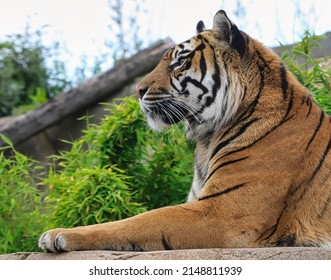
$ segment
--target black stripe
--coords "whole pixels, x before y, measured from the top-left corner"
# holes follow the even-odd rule
[[[184,70],[186,70],[190,69],[192,64],[192,60],[191,59],[186,61]],[[180,77],[179,75],[180,78],[183,74],[184,73],[180,73]]]
[[[312,108],[313,103],[311,99],[309,97],[306,102],[307,106],[309,106],[309,107],[306,117],[308,117],[310,115]]]
[[[188,76],[189,77],[186,77],[182,80],[180,84],[182,88],[181,91],[182,92],[187,88],[187,84],[190,83],[191,83],[195,86],[203,91],[203,94],[200,96],[202,96],[208,92],[208,89],[197,80],[196,79],[192,79],[192,78]]]
[[[212,76],[212,78],[214,82],[212,89],[213,97],[214,101],[215,100],[218,90],[220,89],[221,83],[220,75],[218,66],[216,64],[215,66],[215,71],[216,71]],[[227,90],[225,90],[225,93],[227,93]]]
[[[204,185],[205,183],[206,185],[206,183],[216,171],[225,166],[229,165],[233,163],[239,162],[248,158],[250,157],[246,156],[245,157],[230,161],[224,162],[222,163],[213,170],[209,175],[205,181]]]
[[[287,80],[286,73],[286,69],[282,63],[280,70],[281,85],[283,97],[285,100],[287,97],[288,82]]]
[[[330,150],[331,146],[331,139],[330,137],[328,144],[325,149],[323,153],[322,158],[320,160],[318,165],[315,169],[309,181],[312,181],[320,169],[322,165],[323,164],[326,157],[326,156]]]
[[[246,118],[251,116],[254,112],[257,105],[261,96],[265,86],[265,82],[263,72],[261,72],[260,80],[260,84],[258,93],[253,101],[249,106],[247,110],[240,116],[240,119],[247,114]]]
[[[331,138],[330,138],[328,143],[323,153],[322,157],[319,162],[318,166],[316,167],[309,180],[308,179],[308,183],[310,183],[310,185],[305,188],[302,193],[299,199],[303,199],[302,198],[308,190],[309,186],[311,186],[311,182],[313,181],[316,175],[320,169],[323,163],[325,158],[329,151],[331,147]],[[301,185],[300,185],[289,194],[292,195],[299,189],[300,189]],[[324,184],[319,184],[322,185]]]
[[[202,51],[201,50],[200,64],[201,74],[201,78],[200,82],[202,82],[206,74],[207,70],[207,68],[204,56]]]
[[[166,239],[164,235],[162,235],[162,237],[161,241],[164,248],[164,250],[173,250],[173,249],[172,247]]]
[[[212,78],[214,82],[212,89],[212,96],[209,96],[207,97],[203,107],[202,108],[204,109],[208,107],[213,104],[216,98],[217,93],[219,88],[220,88],[220,79],[219,75],[213,73]],[[201,95],[198,97],[200,101],[201,100],[203,95]],[[228,94],[227,93],[227,90],[225,90],[224,95]],[[224,105],[222,106],[226,108],[227,106],[226,104],[222,104]],[[201,113],[202,111],[200,110],[197,112]],[[224,113],[221,115],[224,116]],[[227,98],[224,99],[227,100]]]
[[[225,141],[222,142],[218,144],[216,148],[213,152],[211,158],[213,158],[221,149],[227,145],[236,138],[240,136],[242,134],[254,123],[259,120],[256,118],[253,119],[246,123],[238,130],[236,134],[235,134],[231,137]]]
[[[197,51],[201,51],[205,49],[206,47],[205,43],[204,42],[200,42],[202,43],[197,47],[194,49],[192,53],[195,53]],[[190,56],[193,57],[193,56],[194,55]]]
[[[171,75],[170,77],[170,85],[174,88],[177,93],[180,93],[180,91],[173,82]]]
[[[222,195],[227,194],[242,187],[246,185],[248,183],[241,183],[243,184],[236,185],[232,187],[230,187],[220,192],[205,196],[201,198],[199,198],[199,201],[208,199],[217,197]]]
[[[183,50],[179,52],[179,55],[183,55],[191,52],[191,50]]]
[[[325,116],[324,111],[321,110],[321,114],[320,117],[319,122],[310,140],[309,141],[307,146],[306,149],[307,150],[313,141],[317,133],[321,127],[324,117]]]
[[[308,190],[312,185],[312,182],[318,171],[320,169],[326,155],[330,149],[331,147],[331,140],[330,138],[328,145],[323,154],[323,158],[320,161],[318,166],[313,173],[313,174],[308,181],[309,182],[305,185],[306,187],[302,192],[300,196],[296,201],[297,202],[301,200]],[[329,180],[331,174],[329,169],[326,170],[329,171],[326,175],[325,173],[321,182],[319,182],[319,186],[325,186],[325,182],[328,180]],[[300,185],[297,187],[288,194],[292,195],[300,189],[301,189],[303,185]]]
[[[220,88],[221,84],[220,71],[217,63],[216,60],[215,52],[213,52],[214,58],[214,68],[215,72],[212,76],[213,82],[214,82],[212,88],[212,97],[207,97],[204,105],[203,109],[210,106],[215,101],[218,91]],[[224,94],[225,96],[227,93],[227,89],[225,89]],[[223,108],[227,106],[226,104],[223,104]],[[202,98],[202,95],[201,95],[197,98]],[[226,100],[227,100],[227,98],[223,98]],[[224,113],[221,114],[224,116]],[[224,66],[226,67],[226,63]]]
[[[279,223],[280,220],[284,213],[284,212],[287,208],[287,204],[286,203],[280,214],[278,218],[277,219],[276,224],[272,227],[272,231],[270,233],[267,237],[263,238],[263,240],[267,240],[268,239],[274,234],[275,234],[276,231],[278,227]],[[265,233],[265,232],[258,238],[260,239]]]
[[[255,49],[255,52],[258,57],[258,58],[262,63],[264,65],[260,66],[262,65],[258,65],[258,67],[260,71],[263,70],[265,69],[263,68],[270,68],[270,67],[262,55],[259,51]]]
[[[283,119],[286,119],[288,116],[293,106],[294,91],[293,88],[291,88],[290,97],[289,99],[288,106],[287,110]]]
[[[330,206],[331,196],[331,194],[330,194],[327,199],[322,209],[318,215],[319,220],[321,217],[322,219],[326,211]]]
[[[302,105],[306,102],[307,98],[306,96],[302,96],[301,99],[301,105]]]
[[[212,87],[212,97],[210,97],[210,96],[206,98],[204,105],[198,112],[200,115],[204,110],[204,109],[210,106],[215,100],[219,89],[221,85],[220,72],[217,62],[216,57],[216,55],[213,48],[211,47],[213,51],[214,61],[214,68],[215,72],[212,76],[214,83]],[[197,97],[199,98],[197,99],[201,100],[204,94],[208,92],[205,92]],[[226,89],[224,94],[228,93],[227,92]]]
[[[216,61],[216,57],[214,52],[214,68],[215,72],[212,76],[214,83],[212,91],[213,91],[213,96],[216,97],[216,94],[220,87],[221,86],[220,71],[218,63]],[[224,63],[225,70],[227,71],[227,65]]]

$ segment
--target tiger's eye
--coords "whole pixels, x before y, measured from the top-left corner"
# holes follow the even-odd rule
[[[188,59],[184,58],[180,58],[178,61],[178,65],[179,67],[183,66],[183,65],[186,61]]]

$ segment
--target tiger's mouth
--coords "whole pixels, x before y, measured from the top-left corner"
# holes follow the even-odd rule
[[[141,107],[142,109],[149,119],[156,121],[161,120],[165,124],[169,125],[176,124],[182,121],[187,118],[188,111],[185,107],[185,105],[175,101],[171,99],[165,99],[167,100],[153,102],[153,103],[148,102],[148,103],[141,101]]]

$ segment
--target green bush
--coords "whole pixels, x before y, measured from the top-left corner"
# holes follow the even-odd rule
[[[88,124],[83,136],[76,141],[68,142],[72,146],[69,150],[53,156],[54,163],[46,174],[45,171],[39,181],[35,176],[39,168],[34,161],[19,153],[10,145],[10,141],[3,136],[4,140],[8,142],[13,154],[9,157],[4,155],[8,148],[0,150],[0,194],[4,201],[0,208],[0,216],[1,236],[5,241],[0,249],[0,253],[8,253],[18,251],[36,251],[37,236],[46,229],[60,226],[67,227],[92,224],[120,219],[132,216],[147,210],[185,201],[192,179],[193,160],[192,149],[186,141],[181,127],[175,127],[162,134],[156,134],[148,128],[142,112],[139,107],[139,102],[133,97],[123,98],[119,105],[112,104],[108,110],[109,114],[97,125]],[[38,183],[46,189],[46,196],[43,201],[40,191],[35,188]]]
[[[319,47],[319,40],[324,37],[312,34],[308,31],[306,31],[301,41],[297,44],[292,49],[282,46],[284,51],[282,58],[288,68],[297,78],[303,85],[310,89],[314,98],[321,107],[331,116],[331,64],[323,66],[324,62],[331,59],[327,57],[318,59],[312,58],[312,52],[314,48]]]
[[[122,219],[145,211],[146,209],[139,204],[134,202],[135,194],[131,191],[130,184],[128,177],[123,174],[123,172],[115,168],[105,168],[98,166],[94,167],[82,168],[77,169],[69,175],[65,172],[55,175],[50,175],[46,181],[50,183],[50,189],[47,198],[47,202],[49,202],[49,213],[50,223],[49,227],[69,227],[92,224]]]
[[[1,199],[0,208],[0,253],[6,253],[18,251],[33,251],[37,250],[37,237],[45,225],[45,218],[42,214],[42,207],[41,192],[36,188],[37,182],[37,175],[40,171],[40,168],[35,162],[24,155],[16,151],[8,139],[0,135],[3,140],[9,145],[0,149],[0,195]]]
[[[14,108],[19,113],[35,108],[45,101],[61,92],[70,85],[66,78],[65,67],[63,62],[58,59],[58,43],[53,43],[50,47],[42,44],[42,39],[43,35],[42,31],[31,32],[28,24],[22,34],[14,34],[9,36],[4,40],[0,42],[0,117],[15,113]]]
[[[138,192],[139,197],[139,201],[143,202],[149,210],[171,204],[183,202],[185,199],[192,180],[193,160],[193,153],[192,149],[186,141],[182,127],[175,126],[162,133],[155,133],[147,126],[145,118],[139,106],[139,102],[134,97],[128,97],[119,105],[111,105],[109,113],[104,119],[99,127],[96,127],[95,132],[90,135],[98,144],[100,151],[104,158],[104,164],[110,163],[125,171],[125,174],[130,177],[134,190]]]
[[[193,163],[191,150],[187,144],[183,134],[178,135],[179,129],[174,128],[163,134],[155,134],[147,126],[137,100],[132,97],[124,98],[119,105],[110,105],[109,114],[102,120],[100,125],[89,125],[83,137],[71,143],[71,149],[53,157],[56,167],[51,168],[48,176],[43,183],[50,186],[46,201],[48,202],[49,216],[52,226],[70,226],[85,225],[116,220],[131,216],[155,208],[185,201],[192,178]]]

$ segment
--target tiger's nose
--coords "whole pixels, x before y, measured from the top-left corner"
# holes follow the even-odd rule
[[[147,93],[148,89],[149,88],[143,85],[139,84],[136,87],[136,93],[140,100],[141,99],[142,99],[145,94]]]

